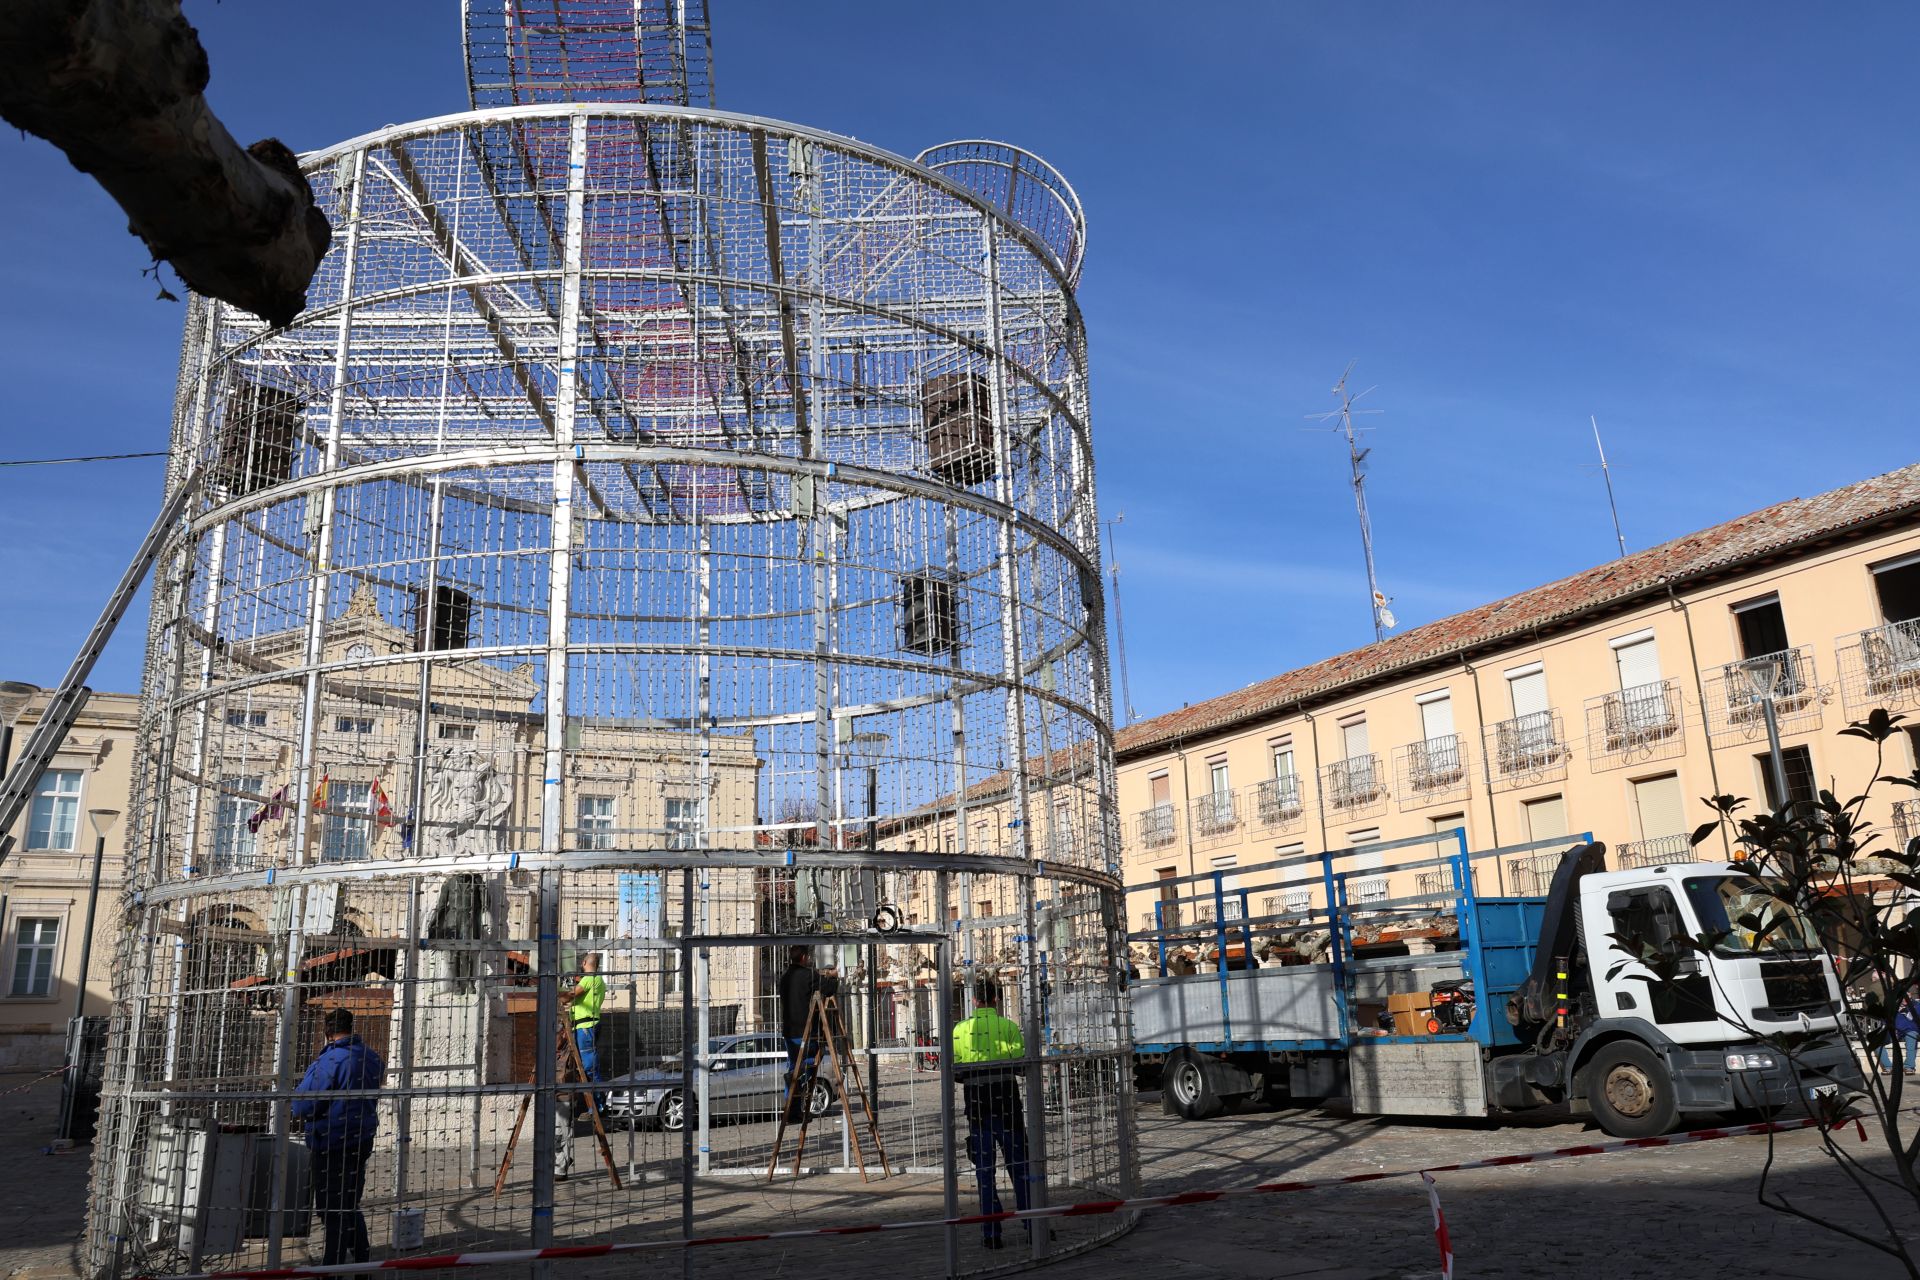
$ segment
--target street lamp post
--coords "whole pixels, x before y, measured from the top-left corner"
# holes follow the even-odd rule
[[[1749,660],[1741,668],[1754,698],[1761,703],[1769,745],[1769,768],[1779,806],[1785,807],[1791,802],[1777,722],[1776,697],[1782,666],[1780,656],[1771,655]]]
[[[120,817],[120,810],[95,807],[88,812],[89,821],[96,835],[96,845],[76,983],[76,992],[69,1032],[68,1076],[65,1094],[66,1100],[58,1137],[71,1142],[75,1106],[81,1083],[80,1072],[83,1039],[83,1021],[93,936],[106,839]]]
[[[21,681],[0,681],[0,782],[4,781],[10,765],[14,730],[20,716],[32,699],[40,690],[37,686]]]

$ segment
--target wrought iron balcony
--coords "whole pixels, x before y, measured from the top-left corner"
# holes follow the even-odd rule
[[[1467,765],[1468,753],[1463,739],[1458,734],[1449,734],[1403,745],[1396,752],[1396,773],[1399,783],[1399,803],[1402,810],[1466,796],[1470,788]]]
[[[1671,835],[1622,843],[1615,848],[1615,858],[1618,869],[1638,868],[1696,861],[1688,833]]]
[[[1323,795],[1330,806],[1350,812],[1366,810],[1384,798],[1379,757],[1371,753],[1328,764],[1322,770]]]
[[[1453,869],[1449,867],[1441,867],[1418,873],[1415,882],[1415,892],[1417,896],[1426,897],[1458,896],[1459,891]],[[1474,883],[1478,883],[1478,868],[1474,868],[1472,875]]]
[[[1292,892],[1284,894],[1268,894],[1262,900],[1261,909],[1263,915],[1307,915],[1313,911],[1312,892],[1309,890]]]
[[[1877,706],[1895,710],[1920,706],[1920,618],[1883,625],[1859,632],[1851,646],[1840,648],[1841,678],[1847,708],[1850,715],[1863,715]]]
[[[1155,847],[1171,843],[1177,834],[1176,811],[1172,804],[1159,804],[1142,811],[1136,817],[1139,844],[1148,847]]]
[[[1487,732],[1488,749],[1493,765],[1493,786],[1498,791],[1564,777],[1568,754],[1559,713],[1553,709],[1519,716],[1493,724]]]
[[[1239,822],[1235,795],[1230,790],[1208,794],[1194,801],[1190,807],[1195,838],[1208,839],[1224,835],[1237,827]]]
[[[1254,820],[1261,827],[1283,827],[1297,820],[1304,810],[1302,781],[1296,773],[1262,780],[1251,788],[1251,809]]]
[[[1920,799],[1895,802],[1893,809],[1893,828],[1897,844],[1902,851],[1910,841],[1920,837]]]
[[[1588,756],[1594,771],[1626,764],[1670,757],[1682,753],[1682,700],[1677,680],[1662,680],[1621,690],[1587,702]]]
[[[1729,663],[1715,669],[1706,682],[1708,730],[1715,748],[1764,739],[1764,698],[1754,691],[1753,675],[1763,677],[1770,666],[1774,672],[1772,688],[1777,723],[1784,734],[1818,730],[1822,719],[1822,698],[1811,648],[1803,646]]]
[[[1563,856],[1562,852],[1555,852],[1514,859],[1505,866],[1506,890],[1517,896],[1546,896]]]

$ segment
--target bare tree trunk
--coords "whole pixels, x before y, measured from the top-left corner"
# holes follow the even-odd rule
[[[176,0],[5,0],[0,5],[0,118],[59,147],[79,170],[93,176],[129,216],[131,229],[194,290],[240,307],[277,326],[290,322],[304,307],[306,289],[331,241],[331,225],[315,203],[292,150],[271,138],[241,149],[202,97],[209,78],[207,55]]]

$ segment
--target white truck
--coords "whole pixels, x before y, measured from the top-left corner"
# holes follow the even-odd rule
[[[1471,853],[1459,830],[1135,886],[1160,893],[1154,927],[1130,936],[1155,948],[1157,973],[1129,983],[1136,1064],[1144,1085],[1157,1075],[1170,1111],[1199,1120],[1247,1098],[1299,1103],[1344,1096],[1359,1114],[1490,1116],[1563,1104],[1619,1137],[1657,1136],[1694,1115],[1782,1110],[1862,1088],[1860,1070],[1841,1028],[1842,991],[1807,922],[1757,880],[1726,863],[1686,862],[1607,871],[1604,846],[1585,836]],[[1506,894],[1493,881],[1514,854],[1565,847],[1545,894]],[[1658,984],[1611,936],[1641,937],[1681,958],[1678,982]],[[1257,937],[1277,934],[1321,942],[1323,960],[1259,965]],[[1419,872],[1416,896],[1354,901],[1354,885],[1380,886],[1392,872]],[[1786,913],[1783,925],[1757,940],[1736,923],[1757,904]],[[1789,1031],[1814,1033],[1790,1059],[1754,1036]],[[1723,929],[1728,939],[1708,956],[1694,954],[1673,940]],[[1195,954],[1212,971],[1174,974],[1181,953]],[[1253,916],[1255,897],[1301,908]],[[1188,905],[1211,908],[1201,924],[1178,924]],[[1327,907],[1310,910],[1302,897],[1317,886]],[[1423,934],[1418,955],[1403,936]]]

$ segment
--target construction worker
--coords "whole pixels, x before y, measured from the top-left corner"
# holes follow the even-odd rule
[[[793,1099],[806,1093],[799,1086],[811,1083],[811,1060],[802,1064],[803,1043],[813,996],[820,990],[820,975],[814,970],[812,948],[805,946],[794,946],[789,952],[789,965],[779,980],[778,989],[782,1034],[787,1047],[788,1066],[787,1079],[787,1105],[789,1121],[798,1119]]]
[[[996,1186],[996,1150],[1005,1156],[1017,1210],[1030,1208],[1027,1141],[1018,1082],[1026,1049],[1019,1025],[998,1013],[1001,994],[998,981],[988,975],[974,980],[974,1013],[954,1027],[952,1038],[956,1078],[962,1085],[967,1132],[967,1154],[975,1169],[983,1215],[1003,1212]],[[1000,1222],[983,1223],[985,1247],[998,1250],[1003,1244]]]
[[[321,1096],[338,1091],[374,1091],[384,1086],[384,1061],[355,1034],[352,1011],[334,1007],[324,1017],[325,1044],[297,1087],[290,1114],[301,1123],[310,1153],[313,1206],[323,1226],[322,1265],[368,1262],[371,1244],[360,1207],[366,1170],[378,1125],[377,1103],[369,1097],[336,1098]]]
[[[564,994],[568,1002],[568,1016],[585,1079],[591,1083],[605,1080],[598,1063],[597,1040],[602,1008],[606,995],[606,981],[599,973],[600,959],[598,953],[589,953],[582,959],[582,972],[573,986]],[[595,1090],[595,1104],[604,1111],[605,1098]]]

